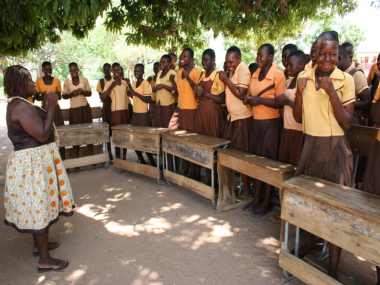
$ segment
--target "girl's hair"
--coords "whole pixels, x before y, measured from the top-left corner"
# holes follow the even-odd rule
[[[109,63],[105,63],[103,66],[103,68],[107,67],[107,66],[111,68],[111,65]]]
[[[69,63],[68,67],[71,68],[69,67],[74,66],[78,68],[78,66],[76,62],[72,62],[70,63]]]
[[[121,69],[122,70],[123,69],[120,65],[119,63],[115,62],[112,64],[112,70],[115,66],[119,66]]]
[[[161,58],[161,59],[165,59],[169,61],[170,63],[172,60],[169,54],[164,54]]]
[[[288,57],[289,57],[289,58],[294,56],[295,57],[300,58],[305,64],[306,60],[306,56],[305,53],[301,50],[297,50],[292,52],[291,52]]]
[[[17,96],[24,96],[26,95],[26,91],[29,80],[29,72],[25,67],[18,65],[14,65],[9,67],[4,71],[4,84],[3,82],[4,87],[4,91],[8,98],[14,97]]]
[[[208,55],[212,58],[215,58],[216,57],[215,52],[213,49],[207,49],[203,52],[203,56]]]
[[[274,49],[273,45],[269,44],[270,43],[266,43],[260,46],[260,48],[261,48],[265,47],[270,55],[274,55]]]
[[[42,68],[43,68],[48,65],[52,66],[50,65],[52,64],[48,61],[46,61],[42,63]]]
[[[339,37],[337,32],[335,31],[326,31],[319,35],[318,40],[317,38],[317,43],[323,41],[333,41],[338,43],[339,46]]]
[[[144,72],[144,65],[140,63],[138,64],[136,64],[135,67],[136,68],[140,67],[140,69],[141,67]]]
[[[185,48],[183,51],[185,52],[186,51],[190,53],[190,57],[193,58],[194,56],[194,51],[190,48]]]
[[[233,46],[229,48],[228,49],[226,54],[231,53],[236,53],[240,58],[241,56],[241,51],[238,47],[234,46]]]
[[[259,67],[257,63],[251,63],[248,68],[249,68],[251,75],[255,72],[258,68]]]

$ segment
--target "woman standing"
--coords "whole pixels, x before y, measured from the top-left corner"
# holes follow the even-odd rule
[[[42,71],[44,74],[44,76],[37,79],[36,82],[36,97],[37,101],[42,101],[42,109],[43,107],[46,111],[48,107],[45,103],[45,98],[49,92],[53,92],[57,94],[59,100],[61,100],[61,92],[62,90],[60,81],[57,77],[52,77],[52,67],[50,62],[46,61],[42,63]],[[59,126],[64,125],[64,122],[61,109],[57,101],[55,109],[54,118],[54,122],[55,126]],[[63,146],[60,150],[60,154],[63,160],[65,159],[65,149]]]
[[[64,99],[70,99],[70,118],[69,120],[70,124],[75,124],[92,123],[92,114],[91,109],[86,97],[90,97],[92,95],[91,88],[87,79],[83,77],[79,76],[79,69],[77,63],[73,62],[69,64],[69,70],[71,78],[66,79],[64,83],[63,96]],[[80,157],[79,156],[79,146],[74,146],[74,153],[76,158]],[[90,155],[93,155],[93,144],[88,145]]]
[[[59,243],[48,243],[50,226],[58,221],[60,215],[73,216],[74,203],[70,184],[58,150],[53,122],[57,99],[57,95],[53,92],[46,94],[45,99],[47,103],[47,112],[27,101],[26,98],[35,93],[35,84],[26,68],[17,65],[6,68],[4,79],[4,91],[10,100],[8,104],[6,117],[9,137],[15,149],[9,157],[6,174],[4,207],[5,205],[5,224],[12,226],[21,233],[29,233],[33,234],[34,244],[33,255],[39,256],[38,272],[44,272],[65,269],[70,263],[66,260],[55,259],[50,256],[49,251],[59,246]]]

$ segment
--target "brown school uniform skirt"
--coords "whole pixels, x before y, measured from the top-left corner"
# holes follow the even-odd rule
[[[184,130],[191,132],[195,132],[195,119],[197,110],[195,109],[180,109],[179,112],[179,129]]]
[[[130,118],[128,109],[124,109],[126,110],[122,110],[112,111],[111,114],[111,127],[123,124],[129,124],[130,122]]]
[[[149,103],[149,109],[152,125],[153,127],[155,124],[155,116],[156,108],[156,104],[153,100],[153,102]]]
[[[161,106],[160,102],[158,102],[156,106],[156,110],[155,127],[166,128],[168,128],[169,124],[170,121],[173,115],[175,108],[176,108],[174,103],[168,106]]]
[[[351,149],[345,136],[316,137],[304,134],[304,141],[300,157],[295,174],[295,176],[301,175],[303,174],[312,176],[336,183],[347,186],[351,186],[351,181],[353,169],[353,161]]]
[[[282,130],[279,150],[278,153],[278,161],[291,164],[292,165],[297,166],[297,165],[301,152],[303,137],[303,132],[301,131],[290,129],[283,128]]]
[[[130,123],[131,125],[142,126],[150,126],[150,113],[148,112],[144,113],[133,113],[133,115]]]
[[[250,147],[249,136],[249,132],[251,127],[252,117],[248,117],[250,118],[241,119],[231,122],[231,119],[227,119],[224,123],[222,130],[222,138],[225,139],[232,141],[229,146],[231,148],[246,152],[249,152]]]
[[[77,124],[88,123],[92,123],[92,115],[91,108],[89,104],[85,105],[87,106],[83,106],[75,108],[70,108],[70,124]]]
[[[128,109],[130,118],[132,118],[133,114],[133,105],[130,103],[128,103]]]
[[[366,172],[365,172],[362,184],[362,189],[363,191],[377,195],[380,195],[380,178],[376,175],[380,175],[380,141],[376,140],[375,144],[374,144],[366,166]]]
[[[250,153],[267,158],[275,160],[277,159],[278,150],[279,134],[279,130],[280,120],[278,117],[277,119],[257,120],[253,119],[252,122],[250,132]]]
[[[103,122],[108,122],[106,123],[111,124],[111,106],[112,102],[110,97],[108,97],[103,101],[102,114],[102,118]]]
[[[205,135],[216,137],[220,137],[221,127],[222,129],[223,123],[222,112],[218,104],[210,101],[206,98],[208,100],[200,100],[199,103],[195,118],[195,132],[200,134]]]
[[[179,128],[179,124],[180,110],[176,103],[176,106],[173,114],[170,120],[168,127],[169,129],[174,130]]]
[[[54,122],[55,126],[60,126],[64,125],[64,122],[61,109],[58,103],[55,108],[54,118]]]

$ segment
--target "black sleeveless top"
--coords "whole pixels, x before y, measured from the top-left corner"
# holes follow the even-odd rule
[[[14,151],[37,147],[50,143],[54,142],[55,140],[53,129],[49,139],[45,142],[40,142],[26,132],[23,128],[19,122],[16,122],[11,119],[11,114],[14,103],[23,99],[13,99],[7,106],[7,110],[6,119],[8,131],[8,136],[12,143],[14,147]],[[46,116],[47,116],[46,112],[35,106],[36,110],[42,121],[45,120]]]

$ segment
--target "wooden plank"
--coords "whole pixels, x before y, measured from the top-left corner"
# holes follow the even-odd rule
[[[379,129],[371,127],[360,126],[356,125],[351,125],[350,129],[347,131],[347,135],[346,136],[351,148],[351,149],[354,154],[364,155],[365,156],[369,156],[373,145],[375,143],[377,135]]]
[[[194,192],[211,200],[214,200],[215,195],[214,190],[213,188],[200,182],[175,173],[165,169],[164,172],[164,176],[167,180]]]
[[[160,172],[159,168],[148,165],[132,162],[115,158],[113,161],[114,166],[118,168],[124,169],[135,173],[154,178],[159,179],[160,177]]]
[[[124,131],[114,129],[112,135],[112,140],[113,146],[141,151],[158,154],[160,153],[160,133],[148,133],[130,132],[127,130],[122,130]]]
[[[102,108],[100,107],[91,107],[92,119],[101,119],[102,117]]]
[[[106,152],[105,154],[101,154],[90,156],[74,159],[68,159],[63,161],[63,163],[66,169],[85,166],[95,164],[101,163],[109,161],[109,156]]]
[[[329,276],[318,269],[280,248],[279,262],[279,266],[306,283],[311,285],[315,284],[318,285],[322,284],[333,285],[343,284]]]
[[[228,205],[220,208],[218,203],[217,211],[222,212],[224,212],[232,210],[243,207],[249,204],[253,201],[251,198],[250,200],[246,200],[241,202]]]
[[[314,256],[310,255],[306,255],[303,259],[312,265],[326,274],[328,273],[328,265],[319,260]],[[360,284],[356,282],[352,279],[351,279],[347,276],[339,272],[338,273],[338,280],[342,282],[343,284],[348,285],[357,285]]]
[[[206,147],[199,148],[197,144],[197,146],[189,144],[186,142],[177,141],[175,137],[163,137],[162,142],[162,151],[176,156],[182,158],[186,160],[202,166],[211,170],[214,166],[215,161],[214,158],[214,148],[204,148]]]
[[[89,156],[89,151],[87,146],[81,146],[79,149],[79,157],[82,157]],[[66,148],[65,151],[65,159],[74,159],[75,157],[73,148]],[[102,153],[101,152],[100,150],[101,146],[99,145],[94,145],[93,148],[93,153],[94,155]]]
[[[163,133],[164,138],[175,140],[182,143],[199,148],[212,149],[226,145],[230,143],[230,141],[224,139],[207,136],[182,130],[169,130]]]
[[[236,203],[235,199],[234,186],[234,177],[235,171],[232,169],[228,167],[218,164],[217,167],[219,183],[219,191],[217,209],[219,211],[224,211],[222,210],[223,208],[225,212],[226,210],[226,206],[235,204]]]
[[[257,179],[281,189],[282,182],[293,177],[294,177],[295,167],[291,165],[247,153],[233,149],[218,149],[218,164],[223,165],[248,176]]]
[[[284,195],[282,205],[281,218],[301,228],[335,244],[352,253],[359,256],[380,267],[380,197],[319,179],[300,176],[289,180],[283,183]]]
[[[154,134],[161,134],[167,131],[169,129],[165,128],[160,128],[144,126],[138,126],[127,124],[121,124],[123,125],[119,125],[112,127],[112,130],[126,131],[135,133],[140,133],[147,134],[145,133]]]
[[[100,122],[96,123],[82,124],[72,125],[58,126],[57,130],[59,138],[59,144],[61,147],[70,146],[77,146],[91,144],[96,144],[109,142],[109,131],[108,124]]]

